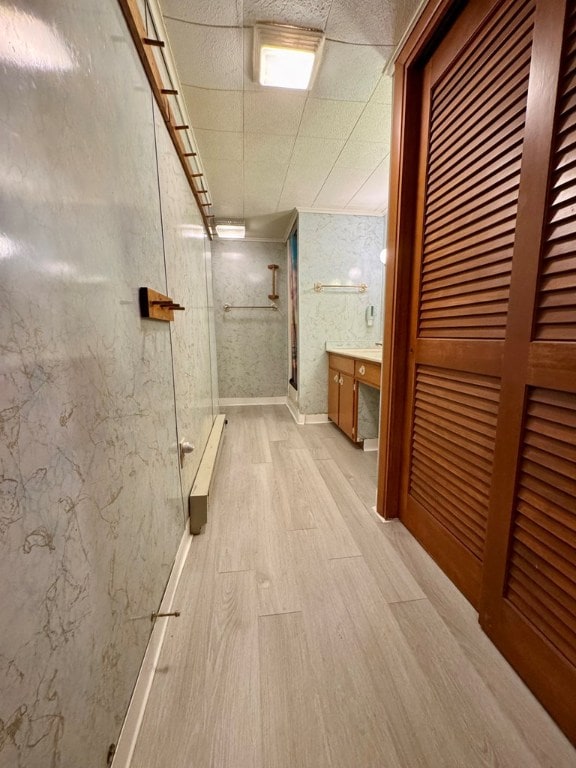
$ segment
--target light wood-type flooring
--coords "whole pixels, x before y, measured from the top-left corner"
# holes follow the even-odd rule
[[[193,540],[174,606],[183,614],[170,622],[131,768],[507,768],[576,768],[576,752],[478,626],[476,613],[399,522],[381,523],[373,511],[376,487],[376,454],[359,451],[331,424],[296,426],[285,406],[231,407],[205,531]]]

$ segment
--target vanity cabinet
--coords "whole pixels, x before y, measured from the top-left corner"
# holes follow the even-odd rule
[[[346,357],[330,354],[329,359],[328,394],[328,416],[350,439],[355,440],[356,426],[356,412],[354,370],[354,360]]]
[[[381,367],[380,363],[370,362],[363,360],[355,360],[355,369],[354,373],[355,377],[358,381],[379,389],[380,385],[380,381]]]
[[[359,384],[366,384],[370,387],[380,390],[380,363],[360,357],[355,354],[361,355],[363,351],[346,350],[345,354],[328,353],[328,418],[332,421],[352,440],[356,443],[361,442],[365,436],[364,429],[358,430],[358,417],[359,395],[366,391],[359,391]]]

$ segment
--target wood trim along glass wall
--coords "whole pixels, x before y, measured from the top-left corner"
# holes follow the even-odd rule
[[[474,605],[484,628],[575,744],[576,733],[576,214],[576,4],[567,0],[470,0],[466,2],[430,2],[395,63],[395,109],[389,221],[386,311],[381,413],[378,511],[387,519],[398,515]]]

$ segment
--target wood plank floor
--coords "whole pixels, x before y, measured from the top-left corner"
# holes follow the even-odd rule
[[[284,406],[231,407],[205,531],[193,540],[174,606],[183,614],[170,622],[131,768],[547,768],[575,768],[576,752],[479,628],[475,612],[399,522],[381,523],[371,511],[376,495],[376,454],[358,451],[332,424],[297,426]]]

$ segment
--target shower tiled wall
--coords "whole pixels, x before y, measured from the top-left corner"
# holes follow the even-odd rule
[[[219,392],[221,398],[256,398],[286,396],[288,384],[288,319],[287,296],[287,246],[283,243],[221,240],[212,242],[212,249]],[[279,311],[264,309],[241,309],[224,312],[224,304],[247,306],[271,304],[272,271],[268,269],[268,264],[277,264],[279,268],[276,273],[278,298],[274,301]]]

